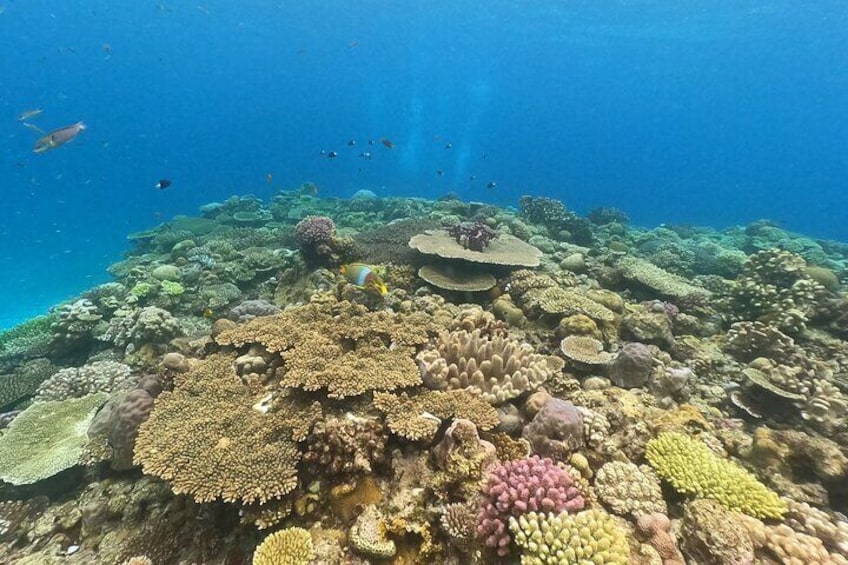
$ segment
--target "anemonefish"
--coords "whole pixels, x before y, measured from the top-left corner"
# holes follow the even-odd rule
[[[370,266],[360,263],[352,263],[340,267],[340,272],[345,278],[350,283],[361,288],[367,292],[372,292],[384,295],[388,292],[385,284]]]

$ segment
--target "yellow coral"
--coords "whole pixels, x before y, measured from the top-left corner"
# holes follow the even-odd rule
[[[573,515],[564,512],[559,514],[530,512],[517,518],[510,517],[509,526],[514,535],[515,542],[521,549],[521,565],[562,565],[625,564],[629,562],[630,553],[628,541],[624,530],[617,525],[613,517],[597,509],[589,509]]]
[[[297,527],[293,527],[278,531],[266,537],[254,552],[253,565],[306,565],[316,557],[311,536],[307,530]]]
[[[776,518],[782,516],[787,510],[785,502],[761,483],[749,472],[732,462],[721,458],[713,452],[703,443],[676,432],[665,432],[647,444],[646,457],[658,474],[680,492],[714,500],[726,508],[736,510],[760,518]]]

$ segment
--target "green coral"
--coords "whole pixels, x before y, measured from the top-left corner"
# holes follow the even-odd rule
[[[61,401],[38,402],[30,406],[14,419],[0,439],[0,479],[15,485],[30,484],[52,476],[77,464],[87,440],[88,427],[96,412],[109,396],[104,393],[97,393],[85,397]]]
[[[182,295],[185,291],[185,287],[181,283],[167,280],[163,280],[160,284],[161,288],[165,295],[175,297]]]
[[[139,299],[144,298],[154,293],[156,289],[155,285],[147,282],[140,282],[134,285],[130,291],[131,294]]]
[[[680,492],[714,500],[726,508],[739,511],[758,518],[779,518],[787,511],[785,502],[760,482],[750,473],[738,465],[715,454],[703,443],[676,432],[665,432],[649,442],[647,446],[646,457],[658,474]]]
[[[624,531],[619,527],[611,516],[598,509],[590,509],[572,515],[565,512],[559,514],[530,512],[523,515],[518,518],[510,517],[510,528],[514,535],[515,542],[521,549],[521,565],[582,565],[625,564],[629,562],[630,553],[628,541]]]

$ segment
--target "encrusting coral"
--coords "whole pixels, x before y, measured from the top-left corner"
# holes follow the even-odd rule
[[[520,343],[500,335],[488,336],[477,330],[470,332],[462,331],[440,334],[436,346],[419,354],[417,358],[422,367],[423,377],[426,385],[436,390],[466,390],[480,396],[492,404],[500,404],[524,393],[533,391],[562,368],[562,361],[558,358],[535,353],[530,345]]]
[[[680,492],[714,500],[727,508],[738,510],[755,517],[765,518],[769,517],[778,518],[786,512],[786,503],[761,483],[746,470],[730,461],[719,457],[703,443],[676,432],[665,432],[647,443],[646,457],[652,466],[662,478],[670,482],[674,488]]]

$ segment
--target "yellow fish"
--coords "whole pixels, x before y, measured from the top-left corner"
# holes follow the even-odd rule
[[[380,277],[374,271],[370,266],[360,263],[353,263],[341,266],[340,272],[348,282],[366,291],[383,295],[387,294],[387,287]]]

